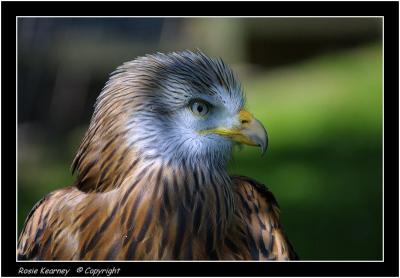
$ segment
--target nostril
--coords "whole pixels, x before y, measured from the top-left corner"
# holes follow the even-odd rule
[[[244,124],[250,122],[247,120],[241,120],[241,124]]]

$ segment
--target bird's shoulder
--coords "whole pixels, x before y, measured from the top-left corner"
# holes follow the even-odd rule
[[[267,205],[267,208],[272,209],[275,215],[279,221],[279,205],[275,197],[271,191],[263,184],[252,178],[245,176],[241,176],[235,175],[230,177],[234,185],[234,189],[235,193],[243,198],[242,202],[244,201],[249,205],[253,205],[255,201],[260,202],[263,204]]]
[[[257,260],[261,259],[270,260],[288,260],[299,259],[284,231],[280,219],[280,211],[278,203],[272,192],[263,184],[249,177],[243,176],[231,176],[232,181],[235,194],[236,215],[240,220],[241,228],[245,234],[251,258]]]
[[[50,242],[50,235],[54,232],[51,228],[53,221],[60,220],[58,216],[68,203],[68,201],[80,194],[78,190],[73,186],[69,186],[49,193],[46,195],[35,204],[29,213],[25,221],[24,226],[18,241],[18,260],[33,260],[44,256]]]

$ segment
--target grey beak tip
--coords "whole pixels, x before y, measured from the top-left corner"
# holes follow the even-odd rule
[[[262,158],[265,154],[268,147],[268,136],[266,132],[264,133],[266,134],[265,143],[264,141],[261,145],[260,143],[261,152],[261,156]]]
[[[261,156],[262,158],[265,154],[267,149],[267,145],[259,145],[261,149]]]

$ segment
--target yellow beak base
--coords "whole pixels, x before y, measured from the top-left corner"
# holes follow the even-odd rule
[[[207,130],[201,133],[213,133],[230,138],[231,140],[239,143],[248,145],[253,146],[259,146],[263,155],[267,149],[268,141],[267,133],[263,125],[248,112],[244,110],[241,110],[238,115],[239,121],[239,126],[232,128],[224,128],[224,127]]]

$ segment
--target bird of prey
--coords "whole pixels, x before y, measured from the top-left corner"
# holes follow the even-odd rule
[[[263,184],[245,176],[228,176],[227,167],[233,144],[244,144],[260,147],[263,153],[267,147],[267,134],[262,124],[244,109],[244,95],[242,87],[230,67],[218,58],[210,58],[200,51],[182,51],[165,54],[159,53],[144,56],[123,64],[114,71],[97,99],[90,125],[82,141],[72,165],[73,170],[77,175],[76,184],[50,193],[37,203],[28,216],[18,241],[17,256],[19,260],[292,260],[298,258],[283,230],[280,222],[278,205],[273,195]]]

